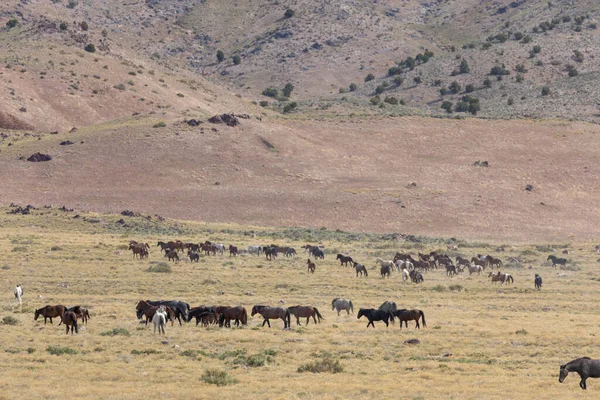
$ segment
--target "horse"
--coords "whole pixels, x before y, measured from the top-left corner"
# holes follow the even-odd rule
[[[534,284],[536,289],[540,290],[542,286],[542,278],[537,274],[535,274]]]
[[[385,301],[378,309],[383,311],[387,311],[391,312],[397,310],[397,306],[395,302],[391,301]]]
[[[456,259],[455,259],[458,266],[463,265],[468,267],[470,264],[470,262],[466,259],[460,256],[457,256]]]
[[[200,258],[199,254],[195,252],[192,250],[188,250],[188,257],[189,257],[191,262],[195,262],[194,261],[198,263]]]
[[[201,245],[201,249],[206,255],[210,255],[212,252],[212,255],[216,255],[216,249],[212,244],[208,243],[205,243]]]
[[[549,255],[551,256],[548,256],[547,260],[551,260],[553,264],[552,265],[555,269],[556,267],[556,265],[566,265],[566,264],[568,260],[564,258],[558,258],[553,255]]]
[[[316,269],[316,265],[309,259],[307,261],[308,273],[314,273]]]
[[[399,272],[404,269],[410,270],[415,268],[414,264],[411,261],[407,260],[403,260],[399,259],[395,261],[396,266]]]
[[[216,248],[216,252],[217,250],[220,254],[224,254],[225,249],[225,245],[223,244],[217,243],[212,245]]]
[[[185,249],[188,249],[188,253],[190,250],[194,252],[198,252],[200,249],[200,245],[195,243],[185,243],[184,246]]]
[[[324,254],[323,250],[317,247],[311,250],[311,253],[315,259],[324,259]]]
[[[80,307],[82,306],[77,305],[77,306],[66,308],[65,312],[69,311],[74,312],[77,318],[81,319],[83,323],[87,324],[88,319],[90,319],[89,311],[85,308]],[[59,322],[59,326],[62,322],[62,320],[60,324]]]
[[[192,318],[196,318],[196,327],[202,321],[205,326],[208,326],[209,322],[207,321],[212,318],[206,318],[210,315],[214,315],[214,322],[217,322],[217,314],[214,308],[212,307],[199,306],[193,308],[189,311],[188,316],[187,322],[191,321]]]
[[[179,257],[177,251],[175,250],[169,250],[165,255],[165,257],[167,257],[169,261],[179,261]]]
[[[456,267],[454,265],[450,264],[446,264],[445,267],[446,271],[446,275],[448,276],[457,275]]]
[[[64,323],[66,327],[66,334],[68,334],[70,329],[71,330],[71,334],[78,333],[77,316],[73,311],[65,311],[63,315],[62,316],[61,323]]]
[[[344,256],[343,254],[339,254],[338,252],[336,259],[336,260],[340,260],[340,266],[345,266],[347,267],[349,262],[352,263],[353,261],[352,257],[348,256]]]
[[[514,283],[514,281],[513,277],[509,274],[501,273],[499,270],[496,275],[491,272],[489,273],[488,277],[492,277],[491,278],[492,283],[499,282],[501,282],[501,286],[505,283]]]
[[[380,273],[382,278],[385,278],[387,275],[387,278],[390,278],[391,274],[391,267],[389,266],[382,266],[380,269]]]
[[[424,280],[423,275],[419,272],[415,270],[411,270],[409,273],[409,277],[410,276],[412,282],[418,284],[418,283],[422,283]]]
[[[62,305],[58,305],[54,306],[46,305],[45,307],[35,310],[34,316],[34,320],[37,320],[40,315],[44,317],[44,324],[46,324],[46,319],[50,319],[51,324],[53,324],[52,318],[60,317],[62,322],[63,315],[65,312],[65,307]]]
[[[252,307],[251,316],[258,314],[262,315],[264,319],[262,326],[264,327],[265,323],[267,323],[270,329],[271,326],[269,320],[270,319],[282,319],[284,322],[284,329],[290,328],[290,313],[288,309],[281,307],[272,307],[261,305],[256,305]]]
[[[150,305],[148,302],[140,300],[136,306],[136,314],[138,319],[142,319],[142,315],[146,317],[145,324],[147,326],[149,321],[151,320],[156,312],[162,305]],[[168,319],[172,322],[172,326],[173,325],[176,315],[174,311],[168,306],[164,306],[165,310],[166,310]]]
[[[265,258],[268,260],[272,260],[273,257],[277,258],[277,248],[275,247],[270,247],[267,246],[263,247],[263,253],[265,254]]]
[[[390,260],[384,260],[378,257],[377,256],[375,264],[376,263],[377,264],[378,263],[381,267],[385,267],[386,266],[391,270],[395,266],[394,261]]]
[[[261,247],[260,246],[252,245],[250,246],[248,246],[248,253],[253,254],[257,254],[255,255],[260,256],[261,251]]]
[[[413,320],[416,322],[416,328],[420,329],[419,318],[422,318],[423,327],[426,327],[425,317],[423,311],[414,309],[412,310],[402,309],[398,310],[392,312],[392,314],[400,320],[400,328],[402,328],[402,322],[404,322],[407,329],[408,327],[408,321]]]
[[[585,390],[587,389],[586,380],[589,378],[600,378],[600,360],[592,359],[588,357],[582,357],[560,366],[559,382],[562,383],[570,372],[577,372],[581,378],[580,384],[581,389]]]
[[[364,273],[365,278],[366,277],[368,277],[368,273],[366,267],[362,264],[358,264],[360,263],[352,262],[354,263],[354,267],[356,271],[356,277],[358,277],[360,271],[360,273],[362,277]]]
[[[408,281],[409,277],[409,271],[406,269],[402,269],[402,277],[403,283]]]
[[[228,247],[230,253],[230,257],[233,256],[237,256],[238,254],[238,247],[231,245],[229,245],[229,249]]]
[[[301,325],[300,322],[300,318],[307,317],[306,325],[310,324],[309,323],[310,317],[312,317],[316,325],[317,323],[317,318],[319,323],[324,319],[316,307],[308,306],[302,306],[298,305],[298,306],[287,307],[290,314],[295,316],[297,320],[297,325]]]
[[[14,289],[14,295],[16,299],[20,306],[22,304],[23,290],[20,284],[18,284]]]
[[[392,313],[388,311],[379,310],[373,309],[368,309],[360,308],[358,314],[357,319],[359,319],[363,316],[366,316],[369,321],[367,329],[370,325],[374,327],[374,321],[383,321],[388,328],[390,319],[394,322],[394,317]]]
[[[240,321],[242,325],[247,325],[247,312],[245,308],[241,306],[237,306],[235,307],[215,307],[216,312],[221,315],[219,319],[220,325],[227,327],[231,327],[230,322],[232,319],[235,320],[235,325],[239,327]]]
[[[471,262],[472,263],[476,265],[481,266],[484,271],[487,266],[488,264],[489,263],[485,260],[481,260],[481,259],[476,257],[472,257]]]
[[[134,243],[130,242],[128,250],[132,250],[133,256],[133,258],[137,258],[138,255],[140,259],[141,259],[148,256],[149,249],[149,245],[146,243]]]
[[[182,325],[181,319],[187,322],[189,320],[188,313],[190,309],[190,304],[183,302],[174,300],[170,300],[164,301],[165,300],[157,301],[146,300],[146,304],[147,303],[152,306],[157,306],[164,305],[169,307],[175,313],[175,317],[179,322],[181,327]]]
[[[285,256],[288,257],[293,257],[297,254],[296,250],[292,247],[287,247],[285,251]]]
[[[467,266],[468,271],[469,269],[469,274],[476,273],[480,276],[483,271],[483,267],[478,265],[471,265],[470,262]]]
[[[167,314],[165,307],[166,306],[159,306],[152,318],[152,320],[154,327],[154,335],[156,335],[156,332],[157,326],[159,331],[159,335],[163,334],[164,336],[165,332],[165,329]]]
[[[347,315],[349,315],[351,310],[353,314],[354,313],[352,301],[347,299],[344,299],[336,298],[332,300],[332,310],[336,309],[339,317],[339,314],[341,310],[345,310],[347,311]]]
[[[487,255],[484,260],[488,262],[490,266],[490,268],[493,268],[495,265],[498,269],[499,268],[502,266],[502,261],[499,259],[497,259],[489,255]]]

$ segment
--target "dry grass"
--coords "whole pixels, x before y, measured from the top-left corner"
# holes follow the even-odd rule
[[[163,259],[154,247],[148,260],[133,260],[130,253],[116,249],[131,238],[155,244],[158,239],[211,240],[243,246],[274,241],[300,247],[305,239],[287,240],[276,229],[250,228],[263,236],[251,239],[244,227],[174,221],[157,224],[151,229],[127,232],[114,229],[112,224],[119,216],[87,215],[74,220],[71,214],[45,210],[26,216],[7,215],[5,209],[0,211],[2,263],[10,268],[0,270],[5,295],[0,303],[2,317],[10,316],[18,320],[18,325],[4,325],[0,363],[4,364],[5,396],[64,398],[64,376],[76,376],[78,383],[70,388],[71,398],[145,398],[150,391],[176,398],[240,397],[245,398],[397,398],[401,386],[401,398],[447,399],[452,397],[486,399],[574,398],[581,394],[576,376],[570,376],[562,386],[557,381],[558,365],[581,355],[597,356],[597,283],[600,279],[591,243],[572,244],[569,256],[579,266],[579,271],[561,271],[541,266],[547,255],[530,246],[515,246],[500,254],[494,253],[495,245],[459,249],[460,254],[490,253],[505,259],[527,252],[525,268],[507,270],[516,277],[514,287],[493,286],[485,277],[463,275],[447,279],[441,271],[426,273],[424,285],[403,285],[397,272],[390,280],[374,276],[358,280],[350,269],[338,266],[331,255],[317,264],[316,275],[306,275],[305,259],[267,261],[254,257],[202,257],[199,265],[183,261],[172,264],[173,274],[145,274],[151,262]],[[195,304],[244,305],[248,310],[254,304],[308,304],[318,307],[326,320],[319,325],[297,326],[286,332],[278,321],[269,329],[260,327],[261,318],[252,317],[244,329],[197,328],[193,325],[167,327],[166,337],[155,336],[137,322],[134,311],[137,299],[176,298]],[[356,307],[376,307],[385,300],[395,300],[401,307],[423,309],[428,327],[420,330],[376,323],[376,329],[366,328],[367,321],[330,311],[332,297],[350,297]],[[342,234],[324,231],[324,246],[350,254],[374,271],[374,253],[392,254],[402,244],[370,237],[355,241]],[[33,321],[33,310],[45,304],[81,305],[89,307],[92,319],[75,336],[65,335],[63,327]],[[325,364],[343,367],[337,374],[297,372],[299,368]],[[16,283],[24,284],[25,296],[21,309],[12,298],[12,289]],[[533,273],[540,273],[544,279],[543,291],[533,290]],[[588,396],[600,391],[600,383],[589,381]],[[27,252],[10,252],[15,245],[27,245]],[[420,345],[403,345],[404,340],[418,337]],[[459,284],[463,290],[435,290]],[[92,225],[81,218],[101,220]],[[60,246],[63,251],[51,252],[51,246]]]

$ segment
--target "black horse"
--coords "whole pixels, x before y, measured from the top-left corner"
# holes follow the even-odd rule
[[[534,282],[536,290],[537,289],[541,289],[542,285],[542,278],[537,274],[535,274],[535,278]]]
[[[314,258],[319,259],[324,259],[324,254],[323,250],[317,247],[311,250],[311,254],[312,254]]]
[[[412,282],[418,284],[418,283],[422,283],[424,281],[423,276],[421,273],[415,270],[411,270],[409,273],[409,275],[411,279]]]
[[[353,263],[353,261],[352,257],[348,256],[344,256],[343,254],[337,254],[336,260],[340,260],[340,266],[342,266],[342,265],[347,267],[348,265],[348,263]]]
[[[547,260],[551,260],[553,264],[552,265],[555,269],[556,267],[556,265],[566,265],[566,264],[568,260],[564,258],[557,258],[557,257],[553,255],[549,255],[551,256],[548,256]]]
[[[172,300],[168,301],[154,301],[146,300],[146,304],[147,303],[152,306],[157,306],[164,305],[169,307],[176,313],[176,317],[182,327],[182,317],[185,322],[189,322],[189,316],[188,314],[190,310],[190,305],[184,302]]]
[[[367,317],[369,321],[367,329],[370,325],[374,327],[374,321],[383,321],[388,328],[389,324],[388,320],[394,321],[394,317],[392,313],[388,311],[379,310],[375,309],[368,309],[360,308],[357,318],[359,319],[363,316]]]
[[[569,372],[576,372],[581,376],[580,386],[583,390],[587,390],[586,382],[587,378],[600,378],[600,360],[593,360],[588,357],[583,357],[574,360],[566,364],[560,366],[560,370],[559,381],[561,384],[565,379]]]
[[[273,256],[274,257],[276,258],[278,254],[278,250],[277,247],[272,247],[264,246],[263,248],[263,252],[267,260],[272,260]]]
[[[216,317],[216,312],[214,308],[215,307],[211,307],[199,306],[201,307],[196,307],[191,309],[188,314],[188,317],[187,322],[190,322],[194,317],[196,320],[196,327],[202,321],[204,316],[211,315],[215,315]]]
[[[416,328],[420,329],[419,320],[421,317],[423,326],[426,327],[425,317],[423,311],[414,309],[415,310],[399,309],[401,310],[392,311],[393,316],[398,318],[400,321],[400,328],[402,328],[402,324],[404,321],[406,329],[408,326],[408,321],[413,320],[416,322]]]

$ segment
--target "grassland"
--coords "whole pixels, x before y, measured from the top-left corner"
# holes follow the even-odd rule
[[[424,285],[403,285],[397,272],[390,280],[380,278],[374,263],[375,256],[393,255],[396,250],[418,251],[445,249],[445,241],[417,238],[421,243],[398,242],[386,236],[317,230],[247,227],[125,217],[126,226],[115,223],[122,216],[66,213],[52,209],[35,210],[31,215],[7,215],[8,209],[0,209],[0,278],[3,285],[0,320],[7,318],[2,330],[0,361],[3,365],[2,396],[34,398],[144,398],[154,393],[172,398],[262,398],[285,399],[318,398],[487,399],[574,398],[581,395],[577,376],[570,376],[562,386],[557,381],[559,365],[581,355],[596,356],[597,328],[600,321],[595,305],[600,278],[592,243],[505,247],[507,252],[496,253],[497,244],[459,242],[459,254],[470,256],[478,252],[495,254],[506,261],[512,256],[524,261],[504,268],[516,277],[514,287],[493,286],[484,276],[446,278],[440,270],[425,274]],[[318,307],[326,319],[321,325],[297,326],[286,332],[279,321],[270,329],[260,327],[261,318],[250,318],[248,328],[232,329],[168,326],[166,337],[157,337],[138,323],[133,310],[138,299],[183,299],[194,306],[202,304],[244,305],[249,310],[253,304],[306,304]],[[270,262],[258,257],[202,257],[198,265],[183,261],[172,265],[173,273],[149,273],[148,267],[164,260],[153,247],[149,260],[133,260],[124,247],[130,238],[153,243],[169,238],[199,241],[209,239],[243,246],[272,242],[299,247],[306,242],[321,241],[327,250],[325,261],[318,262],[315,276],[306,273],[304,256]],[[417,331],[413,326],[400,330],[397,324],[366,329],[367,321],[330,311],[332,297],[350,297],[357,307],[376,307],[385,300],[394,300],[402,307],[423,309],[428,327]],[[89,306],[92,319],[76,336],[65,335],[63,328],[33,320],[33,311],[44,304],[57,304]],[[340,267],[333,259],[337,251],[347,253],[368,265],[369,279],[356,278],[349,268]],[[544,262],[549,250],[569,247],[570,270],[553,270]],[[335,374],[298,372],[299,367],[314,363],[339,362],[344,371]],[[22,282],[26,296],[20,309],[12,297],[12,287]],[[540,273],[544,279],[543,291],[533,290],[533,274]],[[591,380],[586,397],[598,395],[600,385]],[[405,340],[418,337],[420,345],[406,345]],[[221,387],[205,381],[227,384]]]

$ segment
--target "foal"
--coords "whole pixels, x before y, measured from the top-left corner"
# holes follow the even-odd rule
[[[316,269],[316,265],[309,259],[307,260],[308,272],[309,273],[314,273]]]

